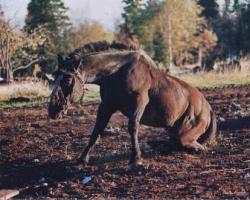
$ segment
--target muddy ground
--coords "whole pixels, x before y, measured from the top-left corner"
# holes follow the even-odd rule
[[[139,140],[143,154],[145,168],[132,171],[127,171],[130,148],[130,141],[127,131],[127,120],[119,113],[114,115],[102,139],[91,154],[90,164],[85,167],[77,166],[72,164],[86,144],[94,124],[98,102],[87,103],[82,108],[76,105],[64,119],[53,121],[47,119],[46,105],[23,108],[15,108],[0,110],[0,188],[20,189],[20,195],[16,198],[33,198],[37,197],[62,198],[136,198],[140,199],[159,198],[183,199],[190,198],[231,199],[239,198],[246,199],[250,197],[250,86],[236,88],[212,89],[203,91],[217,114],[219,120],[218,143],[215,148],[205,153],[194,153],[176,149],[168,148],[168,136],[164,129],[159,129],[147,127],[142,127],[139,136]]]

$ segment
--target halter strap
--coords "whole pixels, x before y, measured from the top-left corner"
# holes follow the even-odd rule
[[[79,71],[78,70],[75,72],[69,72],[65,70],[59,70],[59,72],[60,72],[64,75],[70,75],[75,77],[76,78],[77,78],[80,83],[83,88],[84,86],[84,82],[80,75]],[[60,96],[63,100],[63,104],[66,105],[67,105],[67,103],[69,99],[66,97],[65,96],[62,90],[61,85],[58,89],[59,94]]]

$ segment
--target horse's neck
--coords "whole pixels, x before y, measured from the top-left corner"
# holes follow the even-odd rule
[[[125,66],[128,63],[132,62],[133,58],[133,55],[139,51],[119,51],[117,52],[106,52],[94,54],[87,57],[85,62],[83,57],[83,64],[80,70],[82,72],[88,77],[87,80],[88,83],[95,83],[96,79],[111,75],[118,71],[121,67]]]

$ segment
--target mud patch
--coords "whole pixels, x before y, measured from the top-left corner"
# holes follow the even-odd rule
[[[90,164],[86,167],[74,165],[74,161],[86,145],[94,125],[98,103],[88,103],[82,107],[76,106],[69,111],[68,116],[60,120],[48,120],[47,115],[47,106],[41,106],[22,108],[13,108],[0,110],[0,188],[21,190],[18,198],[134,198],[169,198],[173,199],[199,198],[222,199],[249,198],[250,188],[250,123],[249,118],[250,114],[250,86],[236,88],[212,89],[204,92],[216,113],[219,120],[218,145],[206,153],[196,154],[172,148],[168,141],[168,136],[163,129],[157,129],[143,126],[140,131],[139,140],[143,154],[145,168],[132,172],[128,172],[127,167],[130,151],[130,139],[127,133],[127,119],[117,112],[112,118],[109,127],[91,155]],[[92,177],[88,183],[83,184],[84,177]]]

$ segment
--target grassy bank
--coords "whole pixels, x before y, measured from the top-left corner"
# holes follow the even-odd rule
[[[39,105],[46,104],[48,103],[50,94],[51,92],[48,87],[41,83],[37,82],[32,82],[28,83],[13,83],[4,85],[0,85],[0,109],[4,109],[14,107],[35,106]],[[83,101],[86,102],[99,100],[100,99],[99,92],[99,87],[87,86],[88,89],[85,92]]]
[[[15,82],[13,83],[0,85],[0,101],[6,101],[10,100],[14,98],[23,97],[30,99],[41,97],[48,97],[50,93],[49,89],[46,85],[41,82],[35,82],[29,81],[31,82]]]
[[[206,88],[223,87],[227,85],[233,85],[238,86],[243,85],[250,84],[250,72],[239,72],[220,74],[209,72],[210,73],[206,73],[197,75],[183,75],[179,77],[181,79],[196,87],[202,88]]]
[[[48,103],[49,96],[51,92],[50,92],[48,87],[43,84],[39,82],[31,83],[15,83],[8,85],[0,85],[0,108],[20,107],[27,106],[34,106]],[[197,75],[193,75],[189,74],[178,77],[183,80],[196,87],[202,88],[206,88],[223,87],[227,85],[233,85],[238,86],[243,85],[250,84],[250,72],[240,72],[220,74],[214,73],[206,73]],[[86,102],[100,100],[99,92],[99,88],[92,85],[87,85],[83,101]]]

